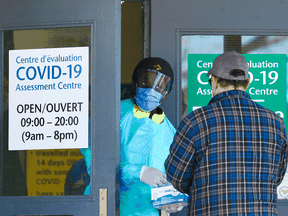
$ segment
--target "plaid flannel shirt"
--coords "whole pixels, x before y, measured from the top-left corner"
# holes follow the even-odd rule
[[[237,216],[248,216],[252,215],[271,216],[277,215],[276,203],[277,199],[277,186],[282,180],[286,172],[287,158],[287,144],[285,126],[283,120],[273,112],[252,101],[244,91],[233,90],[221,93],[213,97],[207,106],[198,109],[189,114],[181,123],[170,148],[170,154],[165,162],[167,178],[178,191],[189,194],[190,199],[189,210],[189,216],[222,216],[226,215]]]

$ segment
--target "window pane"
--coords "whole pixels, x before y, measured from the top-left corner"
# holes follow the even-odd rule
[[[225,51],[236,51],[244,55],[250,67],[249,72],[250,79],[252,80],[248,89],[246,92],[250,94],[252,100],[256,101],[265,107],[272,110],[282,118],[286,125],[287,119],[287,82],[286,78],[287,70],[288,36],[252,36],[230,35],[187,35],[182,37],[182,42],[181,46],[182,54],[181,65],[182,69],[182,119],[191,111],[198,108],[197,104],[188,104],[192,97],[204,98],[205,103],[200,106],[205,106],[213,96],[209,93],[210,87],[206,74],[211,67],[214,60],[217,55],[221,54]],[[278,199],[288,199],[288,176],[287,172],[281,185],[277,189]],[[197,73],[193,78],[193,84],[201,86],[192,91],[193,85],[188,93],[188,85],[189,75],[193,73]],[[262,86],[258,90],[254,85]],[[280,101],[277,97],[281,94],[282,95]],[[188,55],[191,56],[188,65]],[[267,104],[268,99],[272,101]],[[249,55],[251,54],[259,54],[257,55]],[[281,64],[281,68],[277,66]],[[190,64],[190,69],[187,68]],[[266,106],[274,107],[271,108]]]
[[[63,109],[55,119],[53,117],[53,123],[44,118],[41,112],[30,118],[24,117],[17,123],[23,127],[23,143],[15,143],[19,146],[21,146],[25,149],[25,141],[33,140],[36,147],[23,150],[8,150],[9,141],[13,138],[9,133],[9,124],[13,125],[9,120],[9,106],[13,101],[8,101],[8,95],[12,96],[12,92],[9,92],[9,57],[12,53],[8,50],[18,50],[14,52],[34,50],[47,50],[51,48],[72,48],[89,47],[88,60],[88,75],[87,92],[89,92],[90,74],[89,68],[91,44],[91,27],[77,27],[73,28],[66,28],[4,31],[4,44],[5,48],[4,61],[4,86],[3,111],[3,119],[1,127],[1,149],[3,158],[1,162],[3,166],[2,183],[2,196],[42,196],[83,195],[86,188],[90,181],[87,168],[90,163],[91,153],[88,149],[69,148],[52,148],[52,141],[45,148],[41,145],[41,141],[50,139],[59,141],[59,145],[67,141],[67,146],[73,146],[73,143],[76,139],[77,131],[72,133],[65,132],[61,133],[61,129],[76,126],[82,119],[72,112],[68,114],[72,109],[81,109],[82,105],[72,100],[70,104],[65,102],[65,98],[56,98],[61,102],[51,101],[47,101],[50,105],[50,109]],[[29,58],[17,58],[17,63],[23,66],[20,73],[19,78],[34,79],[34,75],[42,77],[48,76],[52,80],[61,73],[61,69],[57,63],[62,58],[61,62],[68,61],[72,62],[70,68],[66,67],[67,72],[67,76],[75,77],[80,76],[82,67],[80,63],[77,65],[81,60],[75,56],[65,56],[69,59],[65,59],[60,55],[50,59],[56,63],[49,68],[32,67],[33,59]],[[56,124],[59,126],[49,138],[41,132],[31,133],[42,127],[47,126],[49,123],[51,127],[56,128]],[[64,83],[56,82],[56,88],[65,90],[77,88],[82,88],[76,83]],[[52,91],[55,86],[55,82],[54,85],[41,87]],[[28,103],[25,110],[28,106],[32,114],[35,107]],[[37,104],[41,97],[37,98],[33,98],[33,103]],[[86,164],[82,153],[86,150]],[[90,136],[87,125],[87,142]],[[88,110],[85,119],[88,123]],[[90,105],[86,103],[86,107],[90,110]],[[29,92],[25,93],[29,99]],[[55,103],[57,107],[52,108]],[[29,62],[31,67],[29,72]],[[62,71],[62,76],[66,74]],[[44,90],[40,93],[44,95]]]
[[[182,36],[182,44],[181,48],[182,52],[182,103],[182,117],[185,117],[188,113],[188,54],[219,54],[223,53],[224,49],[224,36],[220,36],[200,35],[197,35],[193,36]]]

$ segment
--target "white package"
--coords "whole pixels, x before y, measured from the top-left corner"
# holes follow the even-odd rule
[[[151,189],[151,202],[154,208],[163,209],[167,207],[176,206],[180,207],[179,206],[179,204],[183,206],[187,206],[189,198],[187,194],[182,193],[178,191],[171,185],[170,186],[166,186],[162,187],[154,188]]]

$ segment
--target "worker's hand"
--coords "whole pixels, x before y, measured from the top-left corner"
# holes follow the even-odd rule
[[[162,185],[166,183],[167,182],[166,177],[166,175],[159,170],[155,168],[151,167],[143,166],[141,172],[140,177],[140,181],[141,181],[152,186],[157,187]]]
[[[169,213],[175,213],[182,210],[184,206],[180,205],[182,204],[174,203],[176,204],[172,204],[174,205],[169,207],[163,208],[163,210],[164,212]]]

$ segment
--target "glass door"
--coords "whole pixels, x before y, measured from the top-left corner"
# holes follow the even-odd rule
[[[192,111],[202,106],[206,106],[212,97],[211,92],[208,91],[210,88],[206,74],[211,69],[214,58],[225,51],[231,51],[235,50],[244,55],[249,66],[250,85],[246,92],[248,93],[252,100],[273,111],[282,118],[287,128],[287,72],[288,36],[263,36],[229,35],[183,35],[181,42],[181,50],[182,54],[181,58],[182,88],[183,95],[182,106],[182,119]],[[280,204],[288,200],[288,170],[282,182],[277,188],[277,196]]]
[[[194,109],[204,105],[194,103],[193,98],[203,96],[200,98],[211,98],[210,90],[205,74],[212,61],[206,58],[210,56],[220,54],[228,50],[234,50],[253,58],[248,60],[251,67],[256,73],[251,84],[250,93],[260,104],[269,103],[277,114],[287,121],[287,103],[286,98],[287,84],[287,54],[286,50],[287,42],[287,21],[285,9],[288,5],[285,1],[269,3],[260,8],[261,1],[257,0],[243,1],[240,4],[236,2],[228,2],[223,0],[211,1],[192,1],[186,0],[178,2],[172,0],[162,1],[154,0],[151,4],[152,9],[151,14],[151,55],[165,58],[171,65],[175,72],[175,83],[171,92],[164,102],[163,107],[168,118],[173,123],[175,127],[179,126],[181,119]],[[279,216],[286,215],[288,210],[287,193],[287,174],[284,185],[279,186],[277,192],[278,198],[277,207]],[[199,74],[199,80],[196,91],[189,84],[189,75],[191,71]],[[186,215],[188,209],[184,210],[174,215]],[[191,58],[192,67],[188,66]],[[280,96],[280,100],[276,97]],[[197,59],[196,54],[200,59]],[[192,99],[190,104],[189,99]]]
[[[116,201],[119,186],[116,177],[119,160],[119,140],[120,90],[115,85],[120,86],[120,30],[120,24],[121,2],[116,1],[112,4],[105,4],[100,1],[85,0],[80,3],[75,0],[67,2],[41,2],[29,0],[24,4],[3,3],[0,12],[5,15],[8,9],[15,12],[17,16],[8,13],[6,18],[0,20],[2,42],[0,50],[1,59],[0,78],[1,82],[0,101],[0,150],[1,154],[0,167],[0,215],[30,216],[43,215],[59,215],[63,216],[90,215],[118,215],[118,205]],[[105,24],[104,19],[111,18],[115,21]],[[114,35],[107,38],[107,34]]]
[[[80,126],[83,120],[86,127],[84,138],[88,141],[88,134],[89,104],[89,86],[91,74],[88,67],[89,63],[91,46],[91,27],[77,27],[73,28],[66,28],[4,31],[7,51],[4,56],[4,73],[3,124],[8,126],[2,128],[2,143],[3,161],[2,196],[47,196],[84,195],[84,190],[90,182],[90,176],[87,171],[85,160],[79,148],[73,148],[74,142]],[[86,85],[80,88],[76,79],[87,72]],[[65,99],[71,94],[80,94],[78,99],[74,96],[69,99]],[[66,71],[69,76],[66,83],[61,77],[65,75]],[[68,52],[53,56],[54,51],[59,52]],[[86,56],[79,55],[84,49],[86,52]],[[40,100],[45,95],[50,99]],[[71,67],[74,75],[69,75]],[[15,85],[13,80],[16,74]],[[42,112],[36,111],[42,108]],[[49,132],[49,126],[53,131]],[[47,108],[43,109],[46,103]],[[62,132],[62,127],[66,132]],[[12,105],[14,100],[16,104]]]

